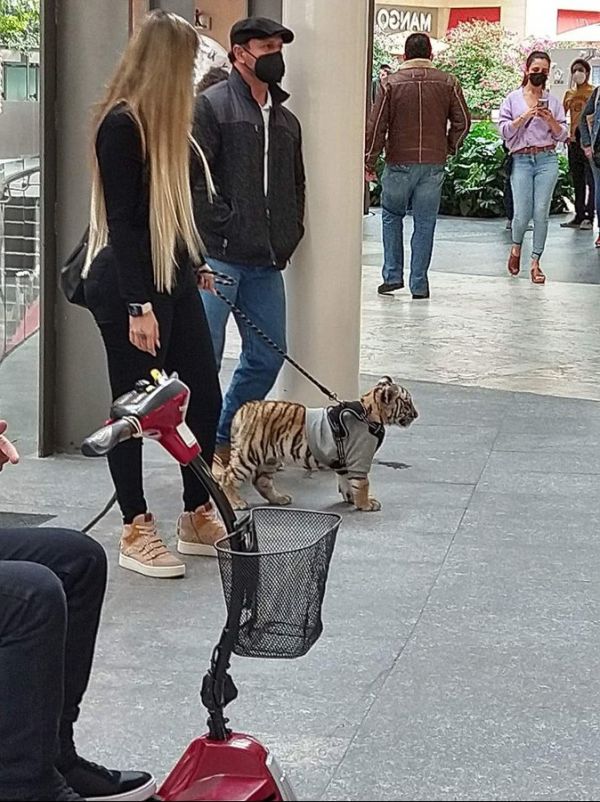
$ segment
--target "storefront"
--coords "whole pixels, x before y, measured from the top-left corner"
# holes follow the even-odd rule
[[[394,33],[422,30],[437,38],[443,38],[449,30],[464,22],[479,20],[500,23],[509,30],[523,36],[534,36],[578,42],[596,42],[600,37],[600,0],[495,0],[404,0],[375,0],[375,23],[381,32]]]
[[[483,0],[479,3],[475,0],[438,0],[437,4],[431,0],[423,2],[416,0],[406,0],[400,3],[389,0],[377,0],[375,7],[375,25],[381,32],[390,34],[417,31],[425,31],[435,38],[443,38],[449,30],[464,22],[483,20],[491,22],[501,22],[502,3]]]

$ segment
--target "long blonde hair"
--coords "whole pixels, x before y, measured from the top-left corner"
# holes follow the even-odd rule
[[[94,143],[103,120],[116,105],[121,104],[138,125],[144,154],[149,172],[150,222],[151,251],[155,286],[159,292],[170,292],[174,284],[177,244],[185,246],[192,260],[199,263],[202,243],[194,221],[189,169],[190,144],[202,162],[206,175],[209,195],[213,190],[209,169],[201,150],[191,135],[193,111],[193,74],[199,39],[194,28],[182,18],[172,13],[154,11],[149,14],[129,43],[98,107],[94,121]],[[99,167],[94,150],[89,237],[85,276],[94,257],[108,242],[107,216]]]

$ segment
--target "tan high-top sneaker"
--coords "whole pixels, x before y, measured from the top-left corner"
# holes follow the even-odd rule
[[[123,526],[120,547],[119,566],[150,577],[163,578],[183,577],[185,573],[185,563],[170,552],[158,534],[154,517],[149,513],[137,515],[131,524]]]
[[[226,536],[226,529],[213,505],[209,502],[193,512],[184,512],[179,518],[177,526],[178,540],[177,549],[181,554],[217,557],[214,545],[216,541]]]

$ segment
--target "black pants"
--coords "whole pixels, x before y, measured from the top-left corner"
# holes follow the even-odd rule
[[[595,197],[594,180],[590,164],[581,147],[579,142],[570,142],[568,149],[569,166],[575,192],[575,219],[579,222],[586,220],[594,221]]]
[[[25,799],[37,800],[48,799],[57,768],[67,767],[74,754],[72,735],[73,724],[78,718],[80,702],[88,684],[106,582],[106,560],[103,548],[92,539],[77,532],[60,529],[24,529],[20,530],[0,530],[0,799],[20,800]]]
[[[147,378],[153,368],[165,369],[169,374],[175,370],[192,391],[186,420],[201,446],[204,459],[211,465],[221,407],[221,393],[211,337],[204,310],[191,269],[186,269],[172,295],[154,293],[152,297],[153,308],[159,324],[161,346],[156,358],[136,348],[129,342],[129,319],[126,306],[119,294],[115,268],[111,258],[99,258],[93,264],[85,284],[86,301],[100,329],[106,350],[113,399],[131,390],[138,379]],[[134,439],[120,445],[109,455],[108,462],[125,523],[130,523],[134,517],[147,511],[142,475],[142,441]],[[192,511],[208,501],[208,494],[200,482],[189,468],[182,468],[184,510]]]

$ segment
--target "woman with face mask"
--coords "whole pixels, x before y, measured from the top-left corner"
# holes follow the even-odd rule
[[[528,57],[522,86],[508,95],[501,106],[499,118],[500,132],[513,158],[511,181],[514,203],[514,214],[512,228],[512,246],[508,262],[508,272],[515,277],[520,272],[521,252],[524,235],[531,219],[534,225],[530,273],[533,284],[544,284],[546,278],[540,267],[540,260],[545,247],[551,202],[558,175],[557,143],[566,141],[569,136],[565,112],[559,100],[546,91],[551,62],[549,55],[542,51],[533,51]]]
[[[570,131],[568,151],[569,159],[569,166],[575,191],[575,214],[572,219],[561,224],[562,228],[578,228],[582,230],[593,230],[595,192],[593,175],[590,164],[581,146],[581,134],[579,129],[582,113],[594,89],[589,81],[591,70],[590,64],[585,59],[576,59],[571,66],[571,88],[566,92],[563,102],[565,110],[569,117]]]

